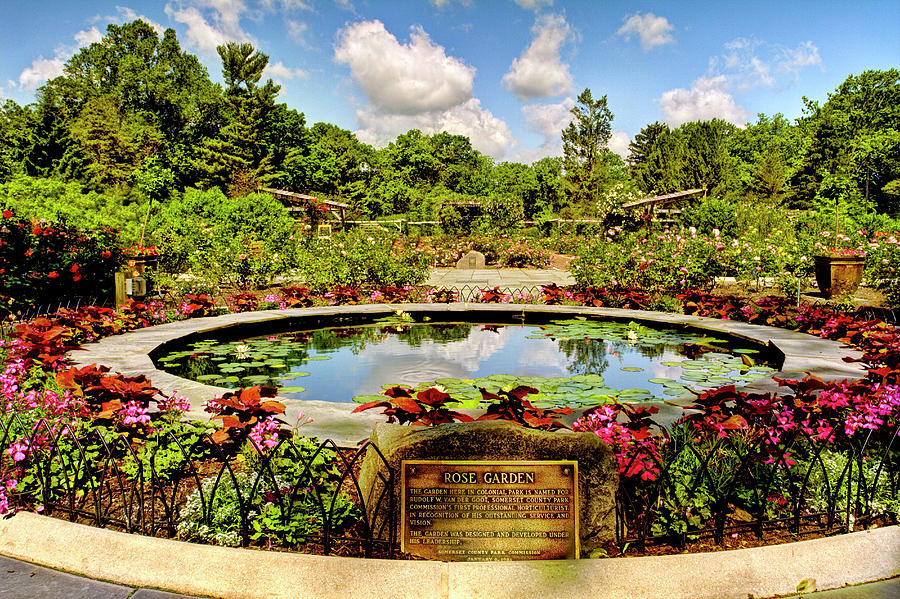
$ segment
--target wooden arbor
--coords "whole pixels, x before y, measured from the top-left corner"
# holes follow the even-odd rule
[[[339,223],[342,228],[346,225],[346,210],[351,206],[347,204],[327,199],[322,199],[314,196],[272,188],[262,188],[259,190],[269,193],[281,201],[292,214],[302,213],[307,214],[313,209],[318,209],[327,221]]]
[[[675,222],[671,217],[680,214],[681,210],[671,207],[673,205],[692,198],[700,196],[706,197],[706,188],[697,188],[646,198],[623,204],[622,207],[628,209],[639,208],[643,211],[643,215],[646,220],[653,220],[665,224],[671,224]]]

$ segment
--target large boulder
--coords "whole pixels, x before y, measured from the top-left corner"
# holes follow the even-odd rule
[[[618,486],[617,462],[610,448],[593,433],[564,431],[549,432],[525,428],[506,421],[497,420],[480,422],[447,424],[426,428],[383,423],[376,425],[370,438],[371,445],[362,463],[359,482],[371,526],[385,534],[384,526],[390,505],[386,487],[392,485],[395,522],[399,528],[401,495],[400,475],[402,460],[482,460],[487,461],[522,460],[577,460],[579,475],[579,527],[582,551],[586,552],[615,537],[615,497]]]

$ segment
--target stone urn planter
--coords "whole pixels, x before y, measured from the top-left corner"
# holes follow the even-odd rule
[[[855,292],[861,282],[866,260],[864,254],[850,254],[846,255],[827,255],[814,257],[814,267],[817,284],[821,292],[827,297],[832,297]]]

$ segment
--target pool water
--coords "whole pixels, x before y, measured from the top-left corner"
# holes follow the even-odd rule
[[[734,342],[691,331],[651,328],[631,323],[581,319],[561,320],[545,325],[487,325],[466,323],[414,324],[388,318],[367,326],[319,329],[223,342],[205,339],[156,359],[159,367],[180,376],[216,386],[234,388],[258,385],[280,386],[279,394],[287,398],[364,402],[376,399],[382,390],[397,385],[422,388],[438,385],[461,403],[457,407],[480,407],[480,386],[492,392],[522,384],[538,388],[542,393],[529,399],[540,407],[595,405],[612,401],[649,401],[690,395],[689,389],[702,390],[730,384],[741,385],[769,375],[776,370],[762,360],[756,349],[727,347]]]

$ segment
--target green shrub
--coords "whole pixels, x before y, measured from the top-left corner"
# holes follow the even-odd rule
[[[152,219],[151,238],[162,254],[161,268],[171,273],[190,272],[206,280],[241,288],[251,288],[271,284],[277,276],[286,274],[296,266],[296,224],[282,204],[268,194],[252,194],[244,197],[228,198],[218,189],[203,191],[192,189],[186,192],[183,197],[172,200]]]
[[[77,298],[89,298],[94,301],[112,297],[113,275],[121,259],[117,235],[109,229],[87,233],[69,226],[34,220],[21,219],[10,210],[0,212],[0,316],[42,307],[54,310],[61,304],[65,305]]]
[[[136,193],[118,192],[103,194],[86,190],[79,184],[74,182],[65,183],[54,179],[21,176],[0,186],[0,210],[9,209],[19,217],[43,219],[50,223],[61,224],[84,230],[97,230],[107,228],[115,229],[125,244],[133,244],[139,240],[141,226],[146,213],[146,203]]]
[[[732,237],[737,234],[737,214],[734,206],[718,198],[709,198],[696,206],[685,210],[682,214],[682,222],[687,226],[694,226],[699,233],[706,235],[712,235],[714,229],[718,229],[723,236]]]
[[[367,287],[417,285],[427,280],[430,259],[427,255],[412,248],[393,247],[392,239],[360,230],[353,230],[347,233],[340,233],[325,239],[309,237],[298,253],[298,268],[306,285],[317,291],[323,291],[339,285],[358,288]]]

